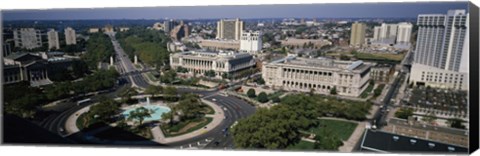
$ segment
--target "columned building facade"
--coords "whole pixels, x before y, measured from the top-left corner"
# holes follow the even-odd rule
[[[212,70],[214,71],[217,78],[222,78],[222,75],[236,75],[240,71],[253,68],[256,64],[254,59],[252,55],[245,53],[223,52],[190,51],[186,52],[175,53],[170,55],[170,59],[171,65],[173,69],[182,68],[187,69],[188,73],[194,75],[202,75],[206,72]]]
[[[263,66],[262,72],[262,76],[268,86],[275,88],[278,88],[290,91],[294,91],[309,92],[313,90],[314,92],[324,94],[330,94],[334,88],[339,95],[356,97],[360,95],[367,86],[370,78],[370,72],[371,66],[360,61],[353,62],[349,61],[338,61],[324,58],[316,59],[299,58],[294,56],[290,56],[283,59],[271,62]]]

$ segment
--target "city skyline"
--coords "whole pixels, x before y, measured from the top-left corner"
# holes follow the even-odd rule
[[[363,3],[341,4],[297,4],[275,5],[258,5],[202,6],[183,6],[161,7],[112,8],[71,9],[28,10],[4,10],[2,13],[5,21],[20,20],[91,20],[114,19],[163,19],[167,18],[182,19],[197,19],[230,18],[254,19],[263,18],[415,18],[419,14],[434,14],[441,13],[451,9],[467,9],[467,2],[433,2],[427,3]]]

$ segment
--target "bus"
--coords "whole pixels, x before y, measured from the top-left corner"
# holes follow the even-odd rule
[[[85,104],[91,102],[91,99],[89,98],[85,99],[84,99],[77,102],[77,105],[80,105]]]

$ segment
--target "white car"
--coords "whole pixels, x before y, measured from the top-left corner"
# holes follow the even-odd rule
[[[216,99],[214,98],[212,98],[212,101],[216,101]]]

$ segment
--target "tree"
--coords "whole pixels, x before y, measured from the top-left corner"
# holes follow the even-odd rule
[[[207,70],[209,71],[204,72],[204,75],[208,77],[215,77],[216,76],[215,71],[211,70]]]
[[[181,67],[177,67],[177,70],[175,71],[182,73],[187,73],[188,71],[188,69]]]
[[[100,100],[99,104],[98,104],[91,106],[88,113],[90,117],[96,117],[98,120],[106,122],[113,116],[116,115],[119,109],[119,107],[117,103],[112,99],[102,96],[101,98],[100,96]]]
[[[449,119],[448,118],[447,123],[450,124],[450,127],[455,128],[461,129],[465,129],[466,128],[464,124],[463,126],[463,122],[465,122],[461,119],[455,118],[453,119]]]
[[[258,80],[257,78],[255,82],[260,85],[261,85],[265,84],[265,80],[262,78],[258,78]]]
[[[258,101],[262,103],[265,103],[269,101],[267,94],[265,92],[261,92],[261,94],[260,92],[257,98]]]
[[[164,72],[162,76],[160,76],[160,81],[164,83],[168,83],[171,84],[175,81],[176,77],[177,76],[175,71],[173,70],[169,70],[165,72]]]
[[[335,135],[331,132],[324,129],[322,135],[319,135],[315,136],[315,139],[314,148],[317,149],[332,151],[335,151],[339,149],[337,148],[343,145],[343,142]]]
[[[275,96],[271,99],[273,103],[277,103],[281,102],[281,99],[277,96]]]
[[[395,111],[395,115],[397,118],[408,119],[408,117],[413,115],[413,109],[411,108],[403,108],[399,109],[396,113]]]
[[[422,120],[428,123],[430,123],[436,120],[437,118],[435,114],[433,113],[429,113],[429,114],[423,117]]]
[[[128,118],[130,120],[135,120],[139,121],[139,125],[142,125],[145,118],[150,117],[151,115],[150,110],[147,110],[149,109],[142,107],[140,107],[130,112]]]
[[[337,94],[337,90],[335,85],[330,91],[330,94],[335,95]]]
[[[138,93],[135,88],[129,87],[127,88],[126,88],[121,91],[120,92],[120,96],[121,96],[123,101],[130,101],[132,96],[137,95],[135,94],[139,94]]]
[[[252,88],[250,88],[247,92],[247,96],[251,98],[257,97],[256,96],[256,94],[254,89]]]
[[[172,101],[177,98],[177,89],[175,87],[171,86],[166,86],[168,87],[164,88],[164,96],[165,96],[167,100]]]
[[[146,88],[145,93],[152,95],[150,96],[153,97],[154,97],[155,94],[161,94],[163,90],[163,87],[161,86],[150,85]]]

